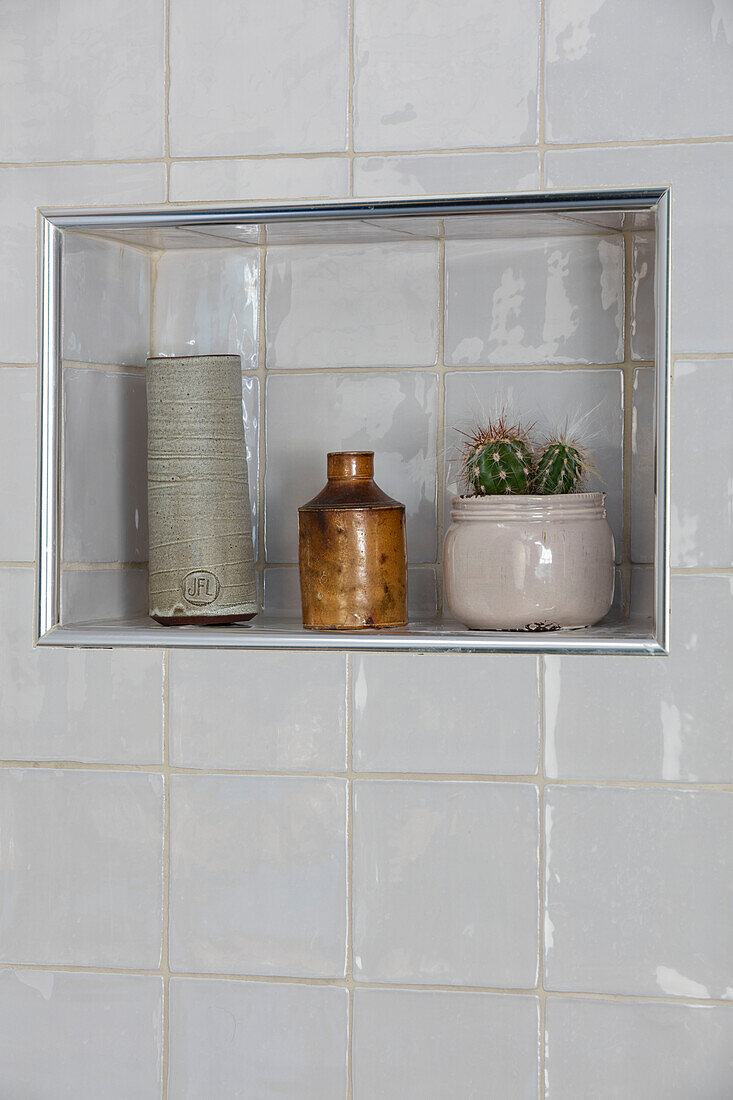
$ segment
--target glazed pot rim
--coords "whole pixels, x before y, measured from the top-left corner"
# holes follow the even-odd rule
[[[606,518],[605,492],[578,493],[542,495],[534,494],[499,494],[480,496],[454,496],[451,502],[451,517],[456,520],[478,520],[511,519],[522,521],[551,518],[558,520],[586,518]]]
[[[146,362],[189,360],[235,359],[241,361],[241,355],[238,353],[215,353],[217,354],[189,355],[164,355],[150,356],[146,357]]]

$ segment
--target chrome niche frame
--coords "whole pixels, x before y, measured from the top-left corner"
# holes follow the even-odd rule
[[[39,210],[39,362],[35,640],[38,645],[312,649],[565,653],[650,654],[665,655],[669,649],[670,577],[670,316],[671,190],[669,186],[499,195],[476,195],[423,199],[394,199],[240,207],[236,205],[58,210]],[[64,233],[68,231],[100,232],[127,229],[193,229],[197,227],[304,221],[375,220],[395,218],[501,213],[600,213],[605,210],[648,211],[654,214],[656,249],[655,290],[656,317],[654,633],[637,636],[588,628],[587,632],[525,633],[427,629],[399,632],[317,632],[289,629],[245,630],[230,628],[160,628],[155,623],[132,630],[122,622],[82,627],[61,624],[60,591],[61,549],[60,545],[62,373],[61,305]]]

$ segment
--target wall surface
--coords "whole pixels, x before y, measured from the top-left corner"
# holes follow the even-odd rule
[[[733,282],[733,7],[729,0],[514,0],[319,0],[243,4],[238,0],[5,0],[0,13],[0,959],[0,1096],[59,1100],[258,1097],[333,1098],[727,1098],[733,1090],[733,438],[733,329],[729,292]],[[499,191],[672,184],[673,245],[672,652],[668,659],[83,651],[33,651],[36,207]]]

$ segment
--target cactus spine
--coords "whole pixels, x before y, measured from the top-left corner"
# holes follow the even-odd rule
[[[527,438],[527,432],[518,424],[509,426],[502,415],[495,421],[490,421],[485,429],[478,429],[467,438],[462,457],[464,479],[474,494],[479,496],[501,494],[525,494],[529,492],[532,473],[532,454]]]
[[[581,448],[576,444],[564,439],[554,439],[547,442],[540,454],[533,480],[532,491],[540,495],[566,494],[579,491],[585,471],[590,468],[589,460]]]

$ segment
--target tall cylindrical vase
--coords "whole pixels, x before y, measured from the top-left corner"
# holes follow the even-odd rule
[[[151,617],[164,624],[207,624],[249,620],[257,612],[250,502],[242,410],[241,362],[238,355],[155,357],[147,359],[149,548],[149,608]]]

